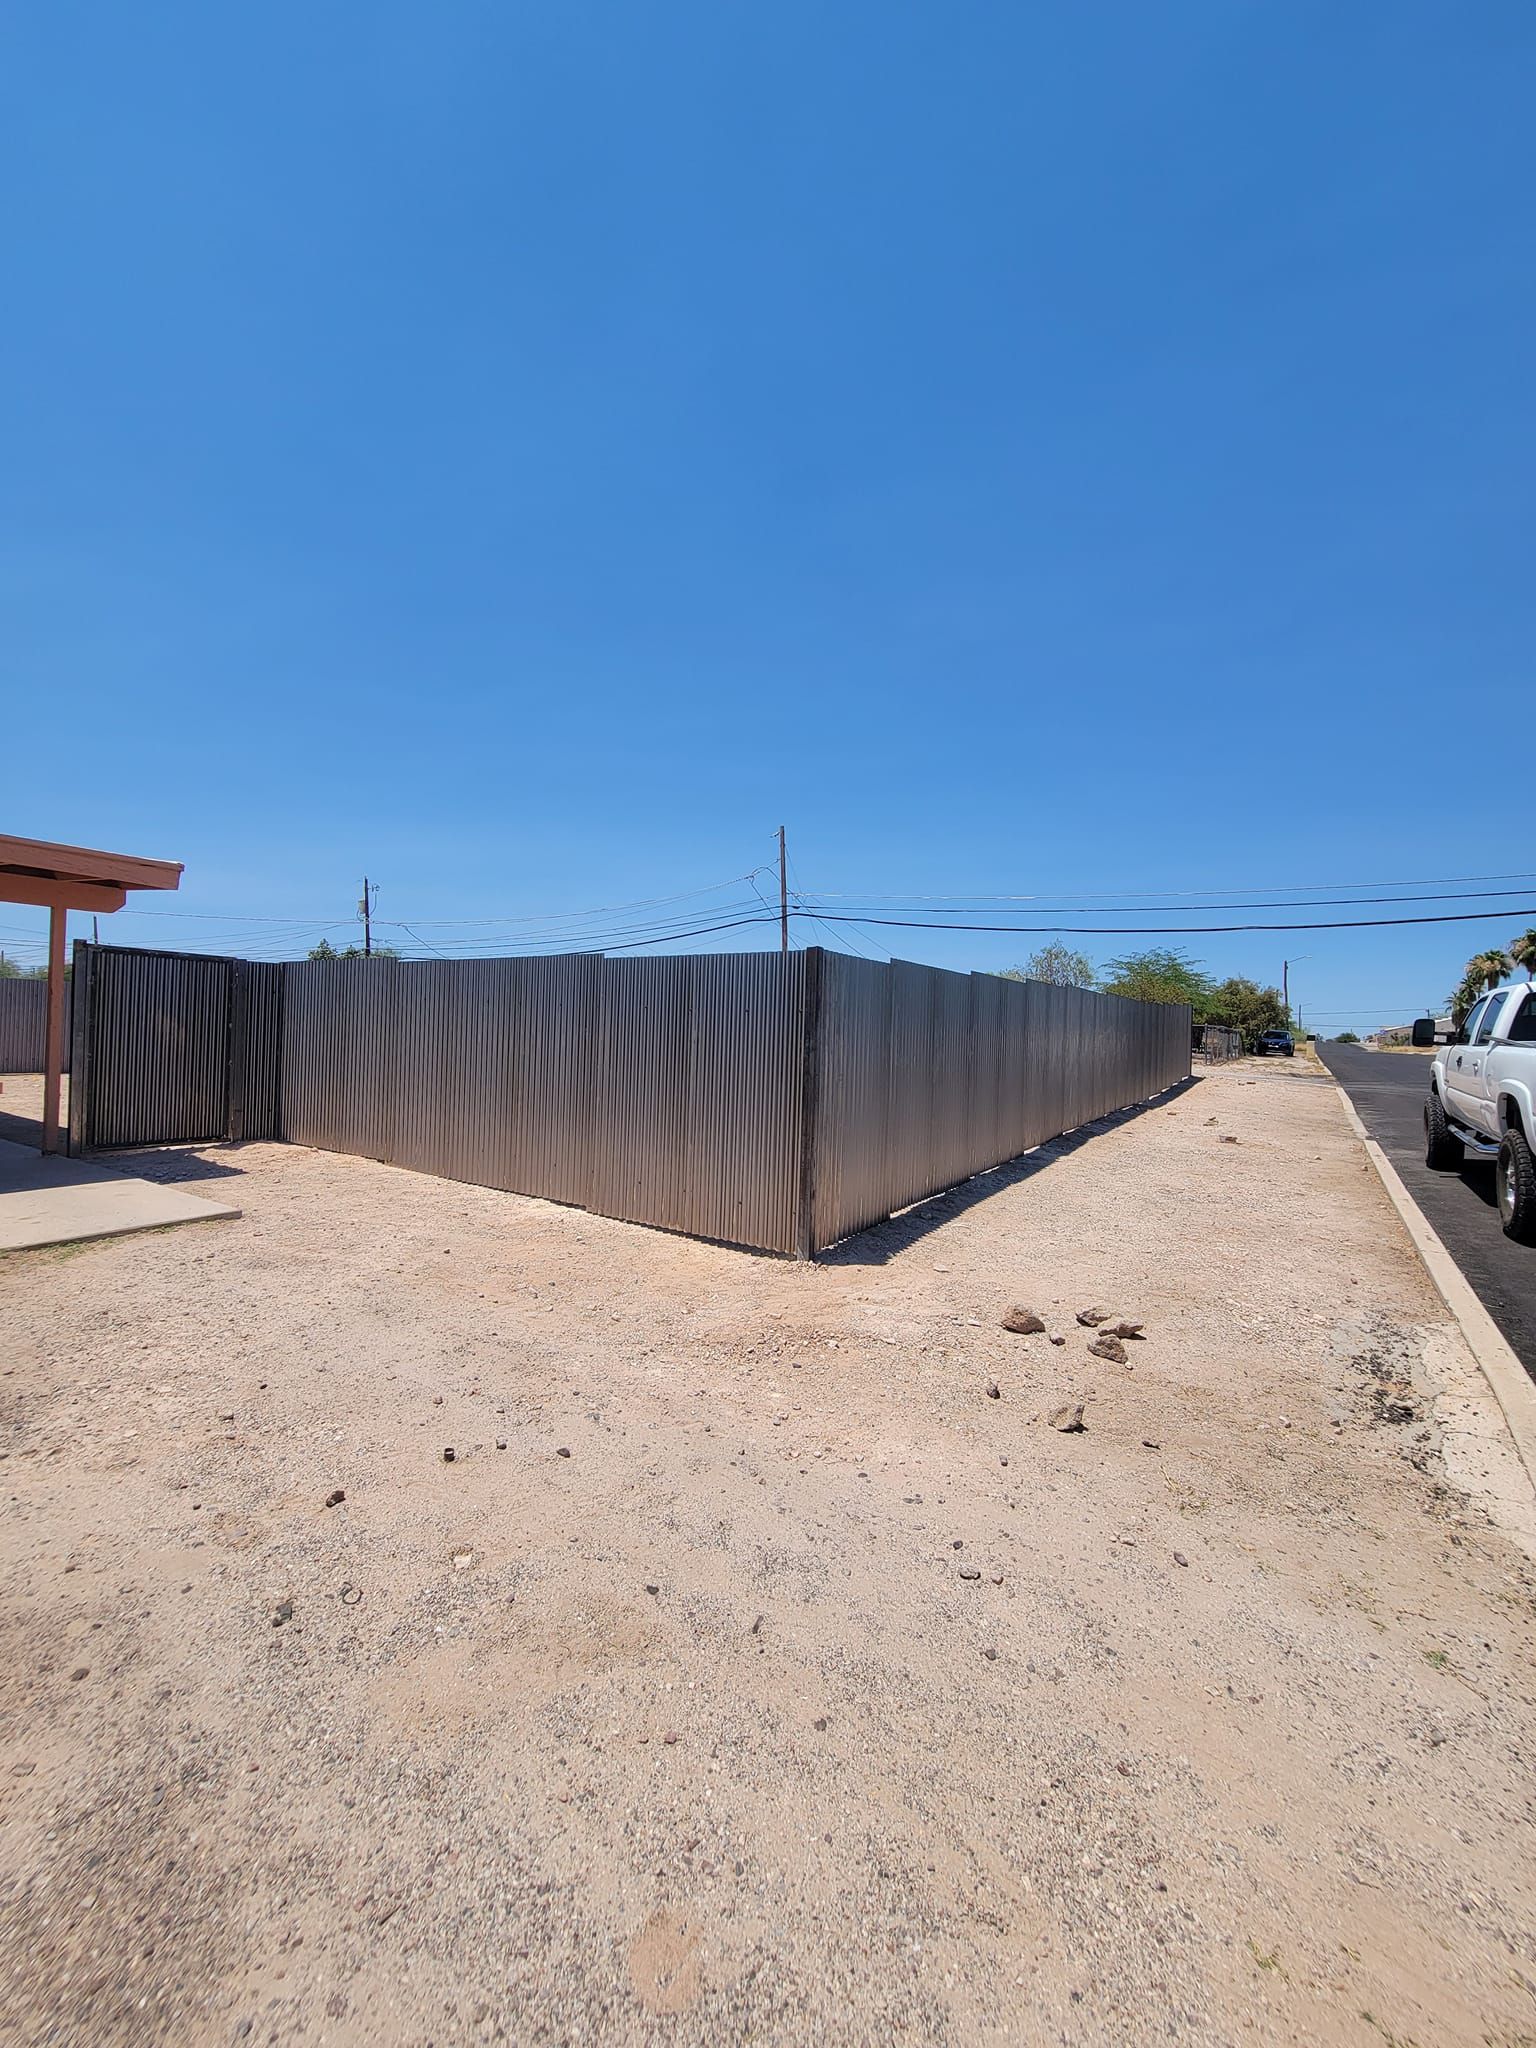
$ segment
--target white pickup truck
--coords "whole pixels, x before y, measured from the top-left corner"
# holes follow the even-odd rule
[[[1473,1007],[1460,1029],[1437,1052],[1430,1071],[1430,1090],[1424,1109],[1427,1165],[1445,1171],[1459,1167],[1467,1155],[1496,1161],[1498,1210],[1505,1234],[1522,1243],[1536,1244],[1536,1017],[1536,986],[1528,982],[1503,986],[1488,993]],[[1425,1018],[1412,1028],[1415,1045],[1436,1043],[1433,1021]]]

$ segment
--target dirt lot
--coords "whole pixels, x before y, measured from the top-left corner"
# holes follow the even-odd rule
[[[1529,1507],[1506,1439],[1325,1079],[1288,1062],[1219,1069],[1178,1096],[926,1206],[807,1269],[349,1159],[269,1146],[150,1154],[148,1171],[232,1194],[245,1218],[0,1263],[6,1515],[0,1674],[0,2034],[25,2043],[1093,2043],[1281,2041],[1507,2048],[1536,2040],[1535,1593]],[[1073,1311],[1095,1303],[1146,1323],[1123,1366],[1092,1357]],[[1013,1301],[1039,1307],[1066,1345],[998,1327]],[[1086,1430],[1062,1434],[1046,1418],[1068,1399],[1086,1402]]]

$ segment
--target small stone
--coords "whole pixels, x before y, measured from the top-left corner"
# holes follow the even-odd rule
[[[71,1682],[78,1682],[84,1680],[89,1674],[89,1666],[78,1666],[69,1673]]]
[[[1189,1562],[1186,1556],[1182,1552],[1175,1550],[1172,1554],[1174,1563],[1178,1566],[1187,1568]]]
[[[1065,1333],[1054,1331],[1049,1335],[1049,1342],[1055,1347],[1064,1347],[1067,1341]]]
[[[1009,1460],[1007,1454],[1000,1455],[1000,1465],[1004,1467],[1008,1466]]]
[[[558,1457],[568,1459],[572,1456],[571,1450],[567,1447],[559,1447],[556,1454]]]
[[[439,1394],[432,1397],[432,1405],[439,1406],[443,1405],[443,1396]]]
[[[1005,1330],[1018,1334],[1034,1334],[1043,1332],[1046,1326],[1042,1318],[1034,1310],[1015,1304],[1007,1309],[1000,1320]]]
[[[988,1646],[984,1648],[982,1653],[984,1658],[989,1661],[996,1661],[997,1653],[996,1647]]]
[[[327,1509],[342,1504],[346,1499],[345,1489],[336,1488],[326,1498],[324,1504]]]
[[[659,1586],[655,1584],[646,1584],[644,1589],[648,1595],[655,1596],[659,1593]]]
[[[985,1390],[987,1398],[995,1401],[1001,1399],[1001,1389],[996,1381],[988,1381]]]
[[[1048,1418],[1049,1426],[1062,1433],[1082,1433],[1085,1429],[1085,1404],[1079,1401],[1066,1403],[1056,1408]]]
[[[497,1438],[495,1447],[499,1451],[505,1451],[508,1446],[506,1438]]]
[[[1142,1447],[1156,1451],[1162,1448],[1160,1440],[1142,1439]]]
[[[1125,1340],[1143,1340],[1144,1325],[1138,1321],[1122,1320],[1105,1326],[1101,1334]]]
[[[1222,1134],[1219,1141],[1226,1144],[1237,1145],[1238,1139],[1235,1135],[1229,1134]]]
[[[664,1744],[670,1746],[676,1745],[679,1739],[677,1733],[669,1731],[663,1735],[662,1739]]]
[[[959,1568],[959,1576],[962,1580],[971,1581],[979,1580],[981,1576],[979,1568],[969,1564],[962,1564]]]
[[[1124,1345],[1117,1337],[1102,1333],[1087,1346],[1090,1353],[1105,1360],[1123,1365],[1127,1360],[1127,1355]]]
[[[456,1452],[453,1446],[449,1446],[443,1448],[442,1455],[443,1462],[451,1463],[456,1461]]]
[[[1076,1320],[1079,1325],[1094,1328],[1108,1319],[1110,1311],[1097,1307],[1090,1307],[1076,1312]]]

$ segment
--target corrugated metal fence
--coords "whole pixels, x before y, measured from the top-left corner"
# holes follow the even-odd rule
[[[1189,1074],[1188,1009],[1137,1002],[1089,991],[895,962],[886,965],[828,953],[818,1048],[814,1164],[814,1244],[820,1249],[908,1204],[1118,1108],[1144,1100]]]
[[[0,1074],[40,1074],[44,1068],[47,983],[42,979],[18,976],[0,977]],[[66,1070],[68,1066],[69,989],[65,988]]]
[[[328,961],[275,965],[84,946],[76,947],[77,1018],[71,1137],[78,1148],[215,1137],[278,1138],[588,1207],[603,1214],[766,1249],[808,1255],[909,1203],[1099,1115],[1145,1099],[1189,1074],[1188,1010],[895,962],[885,966],[824,952],[620,959],[588,955],[464,962]]]

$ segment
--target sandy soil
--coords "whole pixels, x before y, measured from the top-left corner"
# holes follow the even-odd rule
[[[23,2043],[1076,2043],[1285,2041],[1507,2048],[1536,2039],[1536,1857],[1531,1826],[1536,1589],[1507,1442],[1326,1080],[1290,1061],[1219,1068],[1175,1098],[1000,1172],[803,1268],[353,1160],[268,1145],[139,1155],[141,1169],[234,1191],[245,1218],[0,1263],[6,1519],[0,1601],[0,2034]],[[1094,1302],[1146,1323],[1124,1366],[1091,1357],[1073,1311]],[[1012,1301],[1039,1307],[1066,1345],[998,1327]],[[1086,1430],[1064,1435],[1045,1418],[1068,1398],[1086,1402]]]

